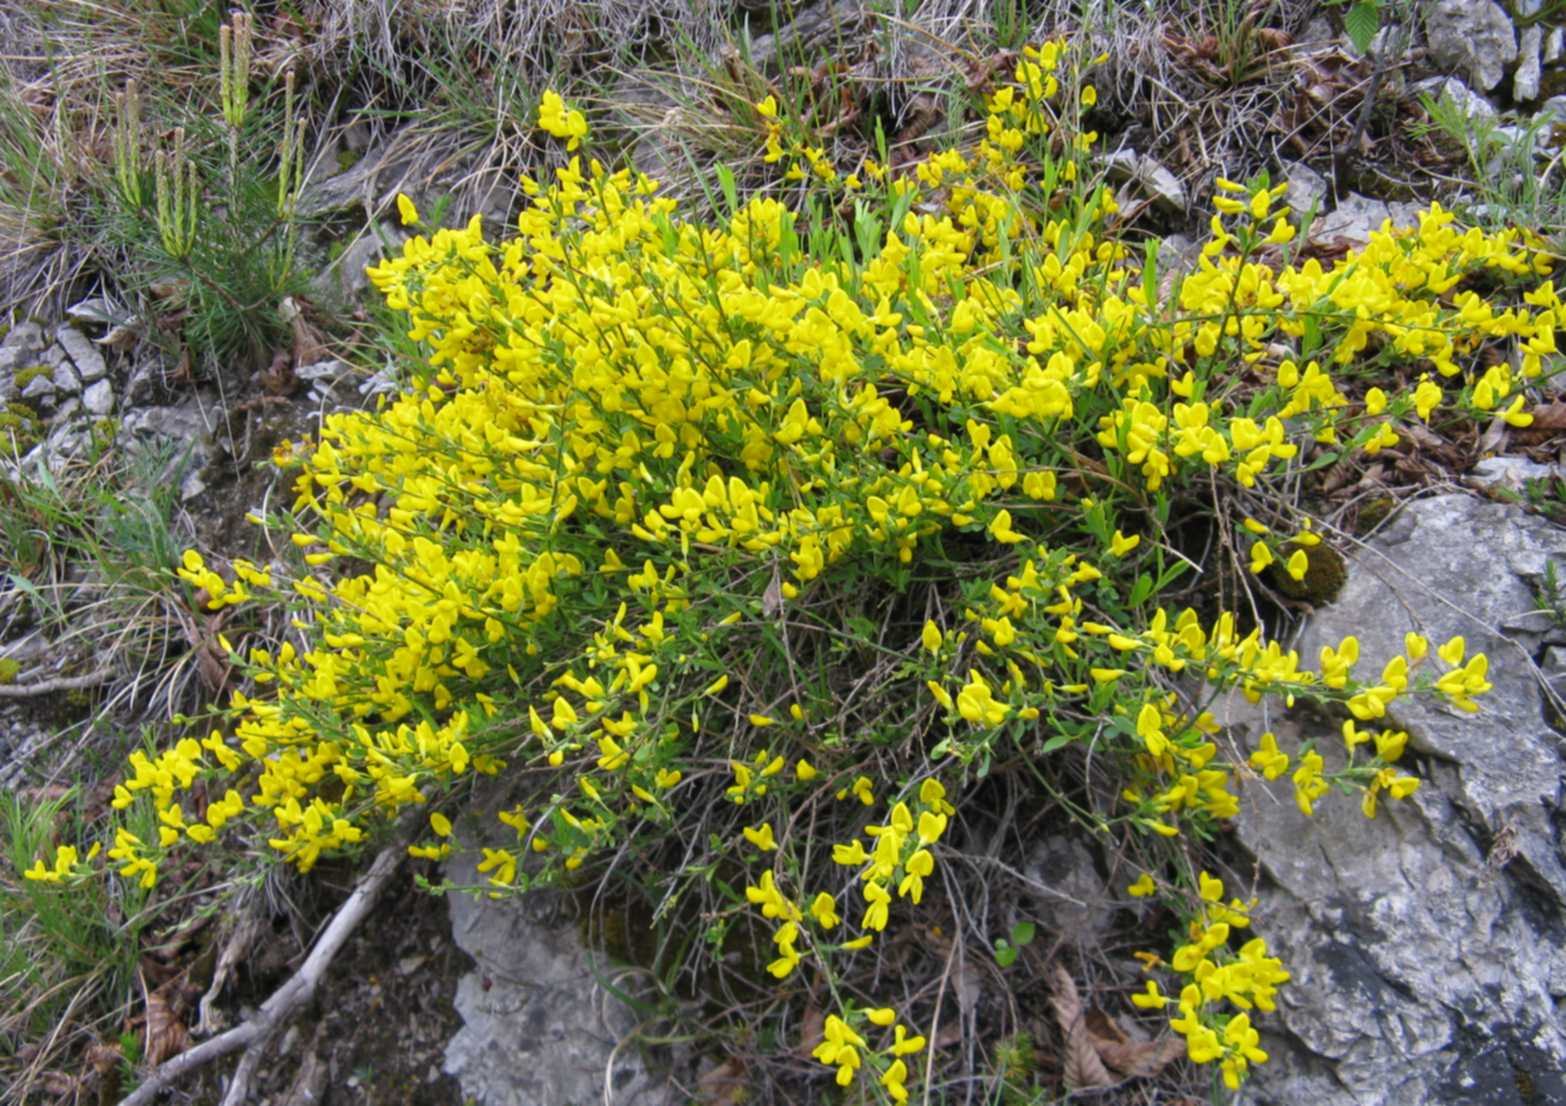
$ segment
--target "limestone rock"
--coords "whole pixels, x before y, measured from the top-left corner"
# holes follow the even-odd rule
[[[41,361],[43,352],[49,343],[42,326],[33,321],[24,321],[12,327],[0,342],[0,398],[10,394],[14,385],[14,376],[17,370],[26,368]]]
[[[1495,88],[1501,81],[1505,67],[1517,59],[1518,47],[1514,27],[1505,10],[1493,0],[1435,0],[1426,14],[1426,37],[1431,59],[1438,68],[1468,75],[1471,84],[1486,92]]]
[[[1455,106],[1465,119],[1483,121],[1493,120],[1498,116],[1495,107],[1483,96],[1473,91],[1460,78],[1436,76],[1416,82],[1410,86],[1410,92],[1428,94],[1432,100],[1438,102],[1445,100]]]
[[[65,395],[75,395],[81,391],[83,383],[73,364],[57,347],[53,347],[50,352],[57,355],[53,361],[54,368],[52,379],[56,392]]]
[[[1335,793],[1320,801],[1311,819],[1297,811],[1287,779],[1250,785],[1236,835],[1267,875],[1255,926],[1294,975],[1263,1027],[1271,1061],[1255,1070],[1252,1102],[1273,1106],[1457,1106],[1566,1102],[1566,1029],[1557,1012],[1566,994],[1566,874],[1555,828],[1562,815],[1563,743],[1546,714],[1538,664],[1566,637],[1536,600],[1549,562],[1566,563],[1566,532],[1509,505],[1457,494],[1411,502],[1355,556],[1339,600],[1315,614],[1297,644],[1305,661],[1352,633],[1361,644],[1357,675],[1373,678],[1414,629],[1436,644],[1462,633],[1469,653],[1485,652],[1494,689],[1480,698],[1482,711],[1471,715],[1424,698],[1397,700],[1385,722],[1411,735],[1401,766],[1422,778],[1422,788],[1406,800],[1383,802],[1373,822]],[[1244,746],[1271,728],[1285,749],[1314,736],[1330,770],[1344,760],[1338,720],[1254,707],[1235,695],[1215,712]],[[1432,654],[1416,672],[1445,667]]]
[[[757,35],[751,42],[749,52],[750,62],[758,72],[774,77],[794,59],[812,56],[819,49],[831,50],[839,41],[854,41],[869,18],[863,0],[828,0],[824,3],[800,8],[791,21],[779,27],[776,32]]]
[[[1481,488],[1499,487],[1509,492],[1522,493],[1527,482],[1550,479],[1566,479],[1566,468],[1558,464],[1543,464],[1518,456],[1506,455],[1486,458],[1475,463],[1466,478],[1466,482]]]
[[[368,266],[379,263],[385,251],[383,241],[399,242],[402,236],[386,223],[380,223],[362,233],[347,246],[335,261],[313,279],[312,284],[317,294],[329,299],[338,297],[349,302],[357,301],[371,288],[365,270]]]
[[[55,330],[55,340],[59,348],[72,365],[83,384],[91,384],[107,376],[107,367],[102,353],[89,338],[73,326],[63,325]]]
[[[1513,81],[1513,98],[1520,102],[1531,102],[1539,95],[1542,75],[1541,55],[1543,42],[1543,28],[1537,24],[1523,29],[1519,36],[1519,58]]]
[[[1080,837],[1069,835],[1055,835],[1040,841],[1029,854],[1026,869],[1030,881],[1027,885],[1038,918],[1048,931],[1067,935],[1072,941],[1087,947],[1097,947],[1107,934],[1115,913],[1123,904],[1101,874],[1093,852]]]
[[[1344,197],[1333,211],[1315,220],[1309,229],[1309,237],[1312,244],[1327,248],[1347,246],[1357,248],[1368,243],[1371,233],[1379,230],[1389,218],[1394,227],[1417,226],[1420,207],[1416,204],[1397,202],[1389,203],[1367,197],[1356,192]]]
[[[1324,177],[1302,162],[1286,162],[1280,167],[1288,187],[1284,199],[1291,212],[1297,217],[1302,217],[1314,210],[1320,212],[1328,197],[1328,184]]]
[[[549,1106],[610,1102],[617,1106],[672,1106],[685,1100],[652,1073],[633,1043],[618,1047],[633,1032],[638,1018],[608,993],[599,981],[614,968],[581,944],[571,919],[534,920],[525,903],[514,898],[498,902],[454,891],[448,894],[454,940],[475,960],[477,970],[459,980],[455,1004],[466,1024],[448,1044],[443,1069],[459,1080],[464,1095],[478,1106]],[[458,884],[481,884],[474,854],[462,854],[448,862],[447,877]]]
[[[1111,180],[1134,183],[1160,207],[1170,214],[1185,214],[1188,196],[1184,187],[1173,173],[1156,160],[1129,149],[1120,149],[1109,155],[1106,161],[1106,169]]]
[[[205,486],[199,475],[212,458],[213,448],[210,431],[199,398],[193,398],[178,406],[160,407],[131,407],[120,422],[116,446],[128,453],[138,452],[157,464],[152,467],[155,481],[162,483],[181,482],[181,499],[187,501],[202,493]]]
[[[58,391],[52,372],[42,372],[31,376],[20,389],[20,396],[25,401],[39,404],[51,410]]]
[[[113,413],[115,402],[114,392],[110,380],[100,379],[88,387],[82,395],[82,403],[87,412],[98,418],[105,418]]]

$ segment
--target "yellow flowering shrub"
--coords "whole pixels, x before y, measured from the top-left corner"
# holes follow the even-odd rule
[[[133,759],[113,802],[156,808],[158,840],[122,834],[106,854],[123,875],[151,886],[170,851],[254,839],[304,871],[413,809],[427,812],[415,857],[444,857],[464,831],[436,807],[480,777],[505,776],[517,798],[482,844],[484,891],[500,895],[549,881],[637,880],[656,924],[699,901],[702,939],[664,952],[680,980],[716,979],[732,1006],[713,1023],[732,1040],[752,1040],[763,1017],[785,1065],[807,1004],[829,1011],[808,1051],[836,1083],[900,1103],[923,1075],[935,993],[911,983],[894,996],[873,967],[916,918],[948,926],[969,803],[995,774],[1040,774],[1070,787],[1085,830],[1161,859],[1129,892],[1163,896],[1188,922],[1187,940],[1167,951],[1172,997],[1152,981],[1136,1005],[1166,1011],[1194,1063],[1215,1063],[1231,1088],[1264,1058],[1253,1026],[1289,973],[1247,929],[1254,904],[1231,898],[1170,839],[1203,840],[1240,810],[1240,779],[1288,779],[1306,814],[1334,787],[1360,792],[1365,816],[1418,786],[1398,765],[1407,735],[1379,726],[1400,696],[1438,696],[1465,710],[1487,688],[1484,658],[1416,639],[1378,674],[1358,671],[1355,639],[1303,659],[1238,610],[1172,605],[1165,596],[1199,569],[1248,580],[1276,564],[1300,579],[1321,536],[1278,490],[1297,473],[1390,447],[1410,421],[1498,414],[1518,426],[1565,316],[1542,255],[1520,234],[1463,230],[1440,207],[1331,264],[1290,260],[1295,230],[1265,183],[1222,183],[1198,267],[1173,277],[1114,234],[1115,199],[1090,177],[1090,137],[1070,128],[1091,88],[1059,42],[1026,51],[1008,82],[990,92],[978,146],[940,150],[898,175],[873,162],[848,172],[787,141],[773,100],[757,105],[776,172],[816,178],[803,209],[757,194],[715,222],[692,221],[650,179],[575,156],[530,194],[513,236],[487,242],[478,221],[416,237],[370,276],[428,354],[403,393],[372,411],[329,416],[316,440],[280,457],[295,467],[291,566],[212,568],[191,552],[180,573],[214,608],[272,595],[295,608],[295,634],[239,657],[251,677],[207,736]],[[1315,748],[1282,749],[1270,733],[1241,761],[1203,703],[1226,689],[1338,710],[1348,764],[1331,773]],[[1179,529],[1220,504],[1245,520],[1212,565]],[[586,119],[550,94],[540,124],[574,147],[587,137]],[[87,869],[64,850],[29,875],[53,881]],[[1074,774],[1088,748],[1107,791]]]

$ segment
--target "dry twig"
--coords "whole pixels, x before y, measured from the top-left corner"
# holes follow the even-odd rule
[[[79,676],[60,677],[33,682],[13,684],[0,684],[0,698],[29,698],[61,691],[79,690],[97,686],[110,681],[114,678],[115,673],[109,669],[102,669]]]
[[[241,1048],[245,1049],[223,1101],[223,1106],[236,1106],[245,1100],[252,1075],[267,1041],[278,1027],[298,1009],[311,1001],[321,980],[338,951],[379,898],[404,855],[405,841],[400,836],[381,851],[332,919],[299,970],[268,999],[253,1018],[177,1056],[155,1069],[136,1091],[121,1101],[120,1106],[142,1106],[153,1101],[162,1090],[188,1073]]]

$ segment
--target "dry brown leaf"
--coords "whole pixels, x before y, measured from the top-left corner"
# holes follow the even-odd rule
[[[1535,406],[1529,409],[1529,413],[1534,417],[1528,429],[1532,430],[1555,431],[1566,430],[1566,401],[1556,400],[1549,403]]]
[[[750,1096],[746,1076],[746,1066],[742,1058],[732,1057],[722,1063],[710,1068],[698,1077],[695,1097],[695,1101],[703,1106],[738,1106]]]
[[[315,1043],[305,1051],[303,1058],[299,1061],[297,1071],[287,1092],[281,1102],[281,1106],[309,1106],[322,1101],[329,1074],[329,1066],[321,1058],[317,1050],[323,1035],[318,1031]]]
[[[812,1051],[824,1038],[824,1010],[813,1000],[807,1007],[803,1015],[801,1025],[801,1038],[798,1052],[800,1056],[809,1057]]]
[[[962,1042],[964,1035],[962,1024],[960,1020],[952,1020],[937,1031],[931,1044],[931,1048],[937,1051]]]
[[[1107,1066],[1125,1077],[1155,1075],[1170,1063],[1182,1056],[1186,1050],[1183,1040],[1171,1037],[1161,1042],[1149,1041],[1097,1041],[1098,1053]]]
[[[314,364],[326,358],[329,354],[324,334],[306,319],[303,308],[292,316],[292,345],[293,365],[302,366]]]
[[[47,1094],[58,1101],[66,1101],[77,1095],[81,1088],[81,1078],[56,1071],[47,1071],[40,1076],[40,1084]]]
[[[1105,1066],[1090,1035],[1080,1025],[1068,1035],[1063,1062],[1063,1075],[1067,1087],[1073,1091],[1108,1086],[1117,1081]]]
[[[1068,973],[1061,966],[1056,965],[1053,970],[1054,990],[1049,1001],[1063,1032],[1069,1032],[1070,1028],[1082,1019],[1083,1014],[1076,986]]]
[[[107,1071],[117,1067],[123,1055],[121,1048],[117,1042],[99,1041],[90,1046],[85,1057],[85,1064],[100,1075]]]
[[[1482,455],[1499,453],[1503,451],[1507,438],[1509,426],[1503,418],[1496,416],[1489,423],[1477,443],[1476,450]]]
[[[1112,1019],[1106,1012],[1095,1006],[1086,1010],[1084,1014],[1084,1023],[1097,1042],[1102,1046],[1130,1043],[1130,1039],[1119,1024]]]
[[[1064,1054],[1062,1058],[1063,1076],[1069,1089],[1076,1090],[1107,1086],[1116,1081],[1105,1066],[1097,1050],[1092,1033],[1088,1030],[1081,1001],[1074,983],[1065,969],[1057,965],[1053,972],[1054,990],[1051,996],[1051,1004],[1065,1040]]]
[[[121,1086],[120,1063],[124,1054],[118,1044],[100,1041],[90,1047],[85,1058],[85,1065],[92,1070],[92,1080],[96,1085],[96,1101],[101,1104],[115,1103],[121,1098]],[[85,1085],[87,1075],[84,1071],[81,1078]]]
[[[784,602],[781,589],[781,578],[775,574],[772,580],[764,591],[762,602],[762,612],[764,617],[771,618],[781,612]]]
[[[145,1058],[148,1065],[154,1068],[165,1060],[186,1050],[190,1044],[188,1032],[170,1000],[169,993],[180,981],[176,978],[147,993],[145,1019]]]

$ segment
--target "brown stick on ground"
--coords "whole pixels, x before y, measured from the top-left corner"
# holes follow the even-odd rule
[[[21,698],[34,697],[59,691],[80,690],[96,686],[109,681],[114,675],[113,670],[103,669],[85,675],[53,678],[27,683],[0,684],[0,698]]]
[[[381,851],[321,935],[303,965],[262,1006],[253,1018],[167,1061],[152,1072],[137,1090],[122,1100],[119,1106],[146,1106],[156,1095],[182,1076],[243,1047],[245,1051],[223,1100],[224,1106],[237,1106],[245,1100],[250,1079],[265,1047],[275,1030],[313,997],[320,982],[339,949],[372,908],[405,855],[405,842],[400,837]]]

